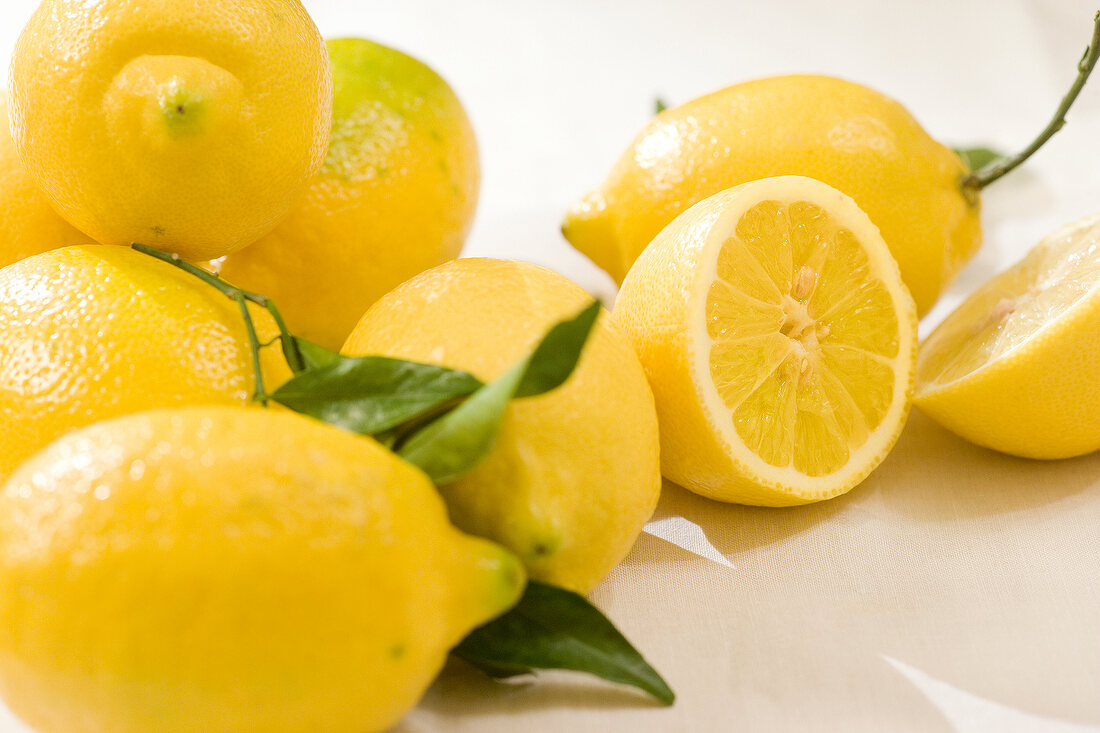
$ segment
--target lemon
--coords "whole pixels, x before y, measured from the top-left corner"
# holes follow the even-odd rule
[[[223,261],[220,273],[230,282],[274,298],[295,334],[332,349],[338,349],[368,307],[388,291],[422,271],[456,257],[461,250],[475,210],[480,176],[476,141],[469,119],[454,92],[440,76],[421,62],[391,48],[360,39],[328,40],[334,80],[334,114],[327,158],[302,199],[273,233]]]
[[[965,197],[959,181],[969,172],[952,151],[931,138],[900,103],[858,84],[824,76],[792,75],[766,78],[735,85],[662,112],[643,129],[615,165],[605,183],[572,206],[562,226],[567,239],[620,282],[649,241],[677,215],[701,199],[735,185],[769,176],[800,175],[818,179],[850,195],[875,223],[899,264],[903,279],[923,314],[930,308],[943,288],[981,245],[978,199]]]
[[[68,245],[91,243],[91,239],[71,226],[55,212],[30,179],[19,159],[10,135],[6,93],[0,89],[0,268],[31,255]]]
[[[211,403],[246,404],[255,385],[245,327],[237,305],[208,286],[168,264],[124,247],[85,245],[52,250],[0,269],[0,481],[7,477],[27,457],[63,433],[102,419],[156,407]],[[290,375],[276,348],[261,352],[271,386]],[[265,311],[253,314],[265,342],[277,333]]]
[[[499,542],[521,557],[531,577],[583,593],[593,587],[626,555],[655,507],[660,488],[657,425],[651,392],[632,348],[604,314],[599,317],[574,373],[565,384],[547,394],[513,401],[507,409],[496,445],[488,457],[464,478],[440,488],[457,527]],[[531,264],[487,259],[460,259],[422,273],[379,300],[364,316],[343,347],[348,354],[377,354],[432,363],[467,371],[485,381],[498,377],[531,351],[552,324],[573,316],[592,299],[578,286],[556,273]]]
[[[899,436],[909,409],[917,340],[915,307],[875,226],[849,197],[815,180],[791,176],[765,179],[736,187],[699,202],[674,220],[642,254],[623,283],[612,315],[637,350],[653,389],[660,423],[662,467],[667,478],[697,493],[723,501],[776,506],[799,504],[829,498],[852,488],[880,463]]]
[[[1051,459],[1081,455],[1100,449],[1100,276],[1100,219],[1099,215],[1072,224],[1042,240],[1023,260],[980,287],[931,334],[919,350],[915,404],[939,423],[972,442],[1017,456]]]
[[[426,475],[374,442],[292,413],[228,406],[154,411],[117,418],[65,436],[32,458],[0,491],[0,687],[10,708],[41,733],[194,733],[364,732],[384,730],[413,705],[442,666],[448,650],[475,626],[511,607],[523,588],[523,571],[515,557],[493,543],[463,535],[448,523],[444,505]]]
[[[250,243],[271,230],[290,209],[323,161],[331,115],[331,78],[323,40],[298,0],[240,0],[232,3],[155,0],[151,2],[44,0],[21,34],[12,58],[10,95],[13,136],[28,173],[61,215],[101,244],[142,243],[195,260],[213,259]]]

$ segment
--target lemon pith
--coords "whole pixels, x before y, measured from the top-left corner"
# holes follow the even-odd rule
[[[915,354],[916,322],[914,306],[876,229],[848,197],[816,181],[799,177],[777,177],[739,186],[702,201],[668,226],[645,252],[623,284],[613,315],[634,343],[653,386],[661,427],[663,472],[669,479],[712,498],[749,503],[786,505],[827,498],[854,486],[881,461],[898,436],[907,414]]]
[[[1100,373],[1100,216],[1083,219],[1046,237],[1023,260],[983,285],[942,322],[922,345],[918,360],[915,404],[941,424],[972,442],[1018,456],[1047,459],[1071,457],[1100,449],[1100,394],[1095,377]]]

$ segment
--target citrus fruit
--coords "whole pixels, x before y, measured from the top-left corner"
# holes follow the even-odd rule
[[[0,268],[31,255],[68,245],[91,243],[90,238],[70,225],[55,212],[30,179],[18,158],[17,152],[10,136],[6,93],[0,89]]]
[[[124,247],[85,245],[58,249],[30,257],[0,270],[0,481],[7,477],[25,458],[65,432],[105,418],[157,407],[211,403],[247,404],[255,384],[245,327],[237,304],[177,268]],[[276,347],[261,351],[270,387],[290,374]],[[267,313],[257,310],[252,313],[264,342],[278,333]]]
[[[795,75],[766,78],[735,85],[667,110],[655,117],[637,136],[601,186],[573,205],[562,226],[567,239],[620,282],[646,245],[673,218],[699,200],[737,184],[770,176],[799,175],[816,178],[850,195],[880,229],[922,314],[928,310],[944,286],[981,245],[978,199],[965,197],[960,182],[969,171],[951,150],[932,139],[900,103],[858,84],[823,76]]]
[[[391,48],[360,39],[328,40],[334,80],[334,107],[332,131],[326,161],[288,217],[273,232],[247,248],[226,258],[219,269],[227,281],[274,298],[294,333],[331,349],[338,349],[367,308],[388,291],[422,271],[458,256],[472,221],[478,195],[479,167],[475,136],[462,105],[447,83],[426,65]]]
[[[383,731],[413,705],[441,667],[450,648],[475,626],[511,607],[523,588],[523,569],[513,555],[488,541],[463,535],[448,523],[444,505],[426,475],[373,441],[291,413],[239,407],[194,407],[127,415],[66,435],[36,455],[0,491],[0,687],[10,708],[41,733],[346,732]]]
[[[637,350],[653,389],[660,423],[662,469],[669,479],[697,493],[723,501],[776,506],[800,504],[829,498],[852,488],[874,469],[893,446],[908,415],[917,340],[915,307],[875,226],[849,197],[813,179],[789,176],[758,180],[721,192],[691,207],[663,230],[637,261],[622,286],[612,315]]]
[[[983,285],[942,322],[922,345],[918,355],[915,405],[939,423],[972,442],[1018,456],[1047,459],[1071,457],[1100,449],[1100,261],[1100,219],[1100,215],[1074,223],[1043,239],[1023,260]]]
[[[271,230],[289,210],[323,160],[331,116],[331,78],[323,40],[298,0],[241,0],[232,3],[155,0],[151,2],[44,0],[21,34],[12,58],[10,95],[13,136],[29,175],[61,215],[101,244],[143,243],[196,261],[218,257],[246,245]]]
[[[657,425],[650,388],[629,344],[603,314],[599,317],[575,371],[564,385],[544,395],[513,400],[507,408],[497,441],[489,456],[464,478],[440,488],[456,526],[501,543],[521,557],[531,577],[583,593],[592,588],[626,555],[655,507],[660,488]],[[470,372],[484,381],[499,377],[532,350],[550,327],[580,311],[592,299],[578,286],[555,272],[531,264],[487,259],[459,259],[427,271],[395,289],[370,308],[345,343],[344,353],[381,355],[432,363]]]

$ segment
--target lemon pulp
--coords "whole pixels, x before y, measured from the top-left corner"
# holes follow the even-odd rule
[[[882,423],[894,400],[894,361],[899,357],[899,325],[892,298],[884,282],[874,276],[868,256],[856,236],[813,202],[766,200],[752,206],[741,216],[732,235],[720,247],[714,280],[706,296],[709,376],[741,443],[768,465],[816,477],[839,471]]]
[[[929,339],[918,360],[918,377],[924,391],[951,384],[1010,354],[1100,288],[1100,215],[1066,229],[1058,236],[1047,238],[1019,263],[981,288],[951,315]]]

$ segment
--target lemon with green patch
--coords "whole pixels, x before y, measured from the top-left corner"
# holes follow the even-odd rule
[[[480,174],[477,144],[469,118],[451,86],[431,68],[406,54],[367,40],[349,38],[327,41],[334,78],[334,109],[332,130],[326,161],[288,217],[272,233],[247,248],[226,258],[219,269],[227,281],[274,298],[295,334],[337,350],[368,307],[385,293],[418,273],[458,256],[470,228],[478,197]]]

